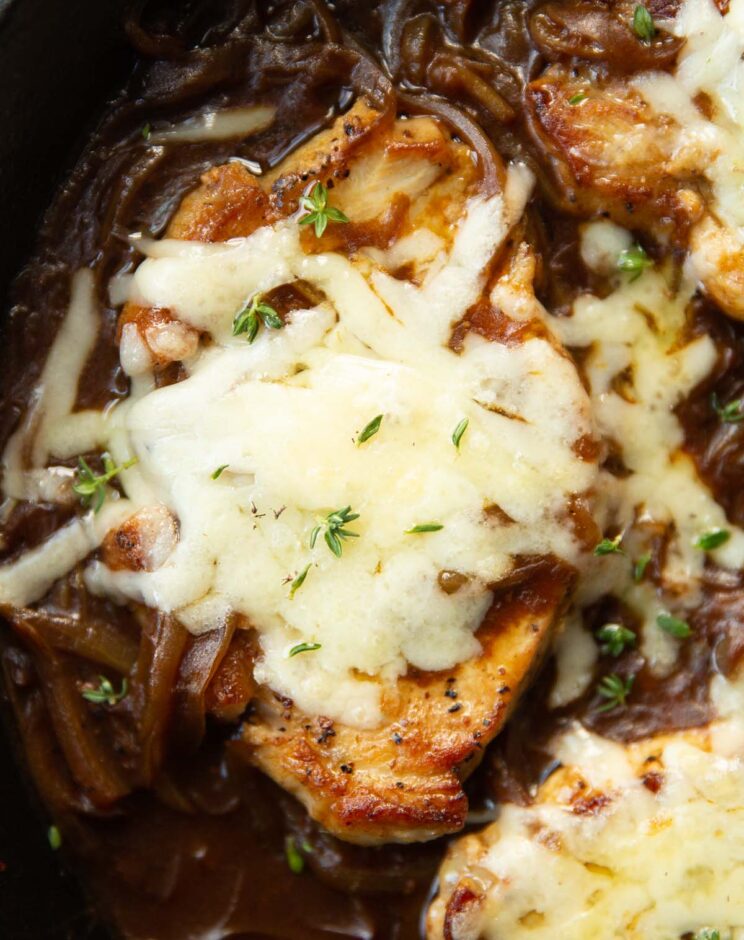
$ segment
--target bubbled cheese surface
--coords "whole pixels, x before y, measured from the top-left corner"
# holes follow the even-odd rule
[[[99,561],[87,571],[92,589],[175,613],[194,632],[209,630],[236,611],[259,632],[262,652],[255,676],[311,714],[324,714],[364,728],[379,723],[386,684],[410,667],[439,671],[480,653],[476,631],[492,600],[491,586],[511,570],[514,555],[552,552],[574,562],[579,550],[564,517],[568,498],[589,488],[596,468],[576,456],[575,441],[592,430],[585,395],[571,361],[544,338],[509,347],[471,335],[458,355],[446,346],[451,327],[483,292],[487,262],[521,212],[531,184],[524,170],[514,169],[505,195],[470,200],[450,248],[440,253],[420,285],[395,280],[369,259],[303,254],[294,219],[220,246],[159,242],[135,275],[135,292],[140,302],[166,307],[213,338],[187,365],[189,378],[159,390],[138,379],[130,399],[111,415],[110,440],[140,460],[127,476],[127,494],[136,504],[165,503],[180,521],[180,541],[168,561],[155,572],[110,571]],[[298,278],[313,283],[327,298],[313,309],[294,311],[283,330],[261,330],[253,345],[231,334],[233,317],[254,291],[265,291]],[[340,559],[330,552],[322,537],[310,548],[311,531],[329,512],[349,505],[360,517],[348,526],[359,537],[344,542]],[[442,590],[437,577],[444,569],[465,574],[468,582],[452,595]],[[383,415],[379,433],[358,445],[359,433],[376,415]],[[457,450],[450,437],[463,418],[470,422]],[[290,657],[288,652],[299,643],[321,644],[319,650]],[[515,521],[507,524],[484,511],[495,503]],[[433,522],[442,530],[410,535],[406,530]],[[306,580],[291,598],[291,582],[309,565]],[[213,470],[229,465],[215,481]]]
[[[597,940],[677,940],[716,927],[722,940],[738,938],[744,925],[744,808],[740,797],[744,786],[744,764],[740,757],[719,755],[681,736],[662,741],[654,751],[653,766],[662,783],[657,794],[643,784],[643,771],[623,748],[576,726],[555,743],[555,752],[567,768],[565,785],[530,807],[504,806],[497,820],[480,837],[468,837],[442,869],[443,891],[450,891],[463,875],[483,900],[453,935],[458,940]],[[587,797],[602,800],[587,808],[572,801],[577,780],[583,781]],[[442,910],[435,906],[428,937],[440,939]]]

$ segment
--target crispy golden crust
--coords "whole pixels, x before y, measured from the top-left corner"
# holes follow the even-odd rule
[[[242,740],[235,748],[303,802],[313,817],[339,838],[363,844],[422,841],[461,829],[465,822],[468,805],[462,782],[479,763],[485,747],[498,733],[541,658],[556,621],[561,617],[573,576],[564,565],[545,563],[523,569],[523,581],[498,597],[477,634],[483,648],[481,657],[462,663],[446,673],[411,674],[400,680],[383,703],[384,721],[380,729],[359,730],[300,713],[289,700],[279,698],[266,688],[259,691],[252,717],[243,726]]]
[[[619,224],[634,229],[643,229],[657,235],[671,237],[679,244],[685,244],[689,228],[702,214],[703,203],[695,189],[699,175],[693,166],[677,162],[675,154],[680,130],[672,118],[655,113],[639,94],[623,80],[578,75],[563,66],[553,66],[529,86],[527,97],[533,131],[550,156],[568,209],[584,215],[608,211]]]

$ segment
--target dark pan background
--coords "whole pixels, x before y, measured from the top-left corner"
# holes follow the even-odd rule
[[[121,24],[125,0],[0,0],[0,317],[6,313],[9,283],[33,248],[37,227],[58,183],[75,160],[105,104],[128,75],[132,62]],[[49,850],[46,834],[48,824],[27,783],[15,765],[12,733],[7,725],[7,708],[0,734],[0,939],[5,940],[103,940],[107,933],[91,925],[85,903],[73,878],[62,870],[62,857]]]

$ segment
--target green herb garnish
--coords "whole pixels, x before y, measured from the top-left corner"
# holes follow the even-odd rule
[[[665,613],[657,616],[657,625],[667,633],[676,638],[684,639],[688,637],[692,634],[692,630],[687,622],[671,615]]]
[[[366,425],[357,438],[357,445],[361,445],[378,433],[384,416],[381,414],[375,417]]]
[[[141,129],[141,134],[142,138],[146,141],[150,139],[152,131],[151,124],[148,122],[146,122]]]
[[[320,238],[325,231],[329,221],[344,223],[349,223],[349,219],[342,211],[328,204],[328,189],[318,180],[306,195],[300,199],[300,206],[307,214],[299,220],[299,225],[306,225],[313,224],[316,237]]]
[[[126,678],[122,679],[120,691],[116,692],[112,684],[109,679],[99,674],[99,684],[97,688],[84,688],[82,692],[82,697],[88,701],[97,704],[107,704],[111,706],[115,705],[121,701],[127,694],[128,690],[128,683]]]
[[[593,554],[599,557],[611,554],[624,554],[623,550],[620,546],[622,539],[622,534],[618,534],[614,539],[604,538],[596,545]]]
[[[581,103],[588,98],[587,94],[583,92],[578,92],[570,97],[568,100],[568,105],[575,106]]]
[[[293,836],[287,836],[285,840],[285,854],[288,866],[292,873],[298,875],[303,872],[305,863],[304,858],[299,849]]]
[[[744,420],[744,410],[742,410],[743,399],[730,402],[726,405],[722,405],[717,395],[714,392],[711,396],[711,405],[713,409],[723,423],[738,423]]]
[[[638,279],[646,268],[653,266],[653,262],[641,245],[635,244],[630,248],[622,250],[618,258],[617,266],[620,271],[630,275],[629,281],[633,282]]]
[[[620,624],[614,623],[608,623],[599,629],[595,635],[597,639],[601,644],[601,649],[602,653],[611,655],[615,657],[619,656],[626,648],[634,645],[636,641],[636,633]]]
[[[731,535],[730,531],[723,529],[714,529],[702,534],[694,543],[694,546],[704,551],[711,551],[723,545],[730,539]]]
[[[633,569],[633,579],[635,583],[639,583],[643,580],[647,567],[650,562],[652,557],[651,553],[645,553],[639,557],[634,564]]]
[[[289,598],[293,599],[295,594],[303,584],[312,565],[312,563],[308,563],[305,567],[294,579],[291,584]],[[294,656],[294,653],[304,651],[295,647],[293,652],[289,653]]]
[[[461,440],[467,429],[469,424],[469,418],[464,418],[458,423],[453,432],[451,438],[453,445],[454,443],[455,448],[459,450]]]
[[[597,692],[603,698],[607,699],[607,702],[598,709],[599,712],[607,712],[619,707],[625,707],[627,703],[627,699],[632,689],[635,677],[632,675],[624,680],[618,675],[613,673],[604,677],[597,686]]]
[[[309,643],[303,642],[291,648],[288,654],[290,658],[302,653],[315,651],[322,648],[320,643]]]
[[[225,469],[229,468],[229,464],[223,464],[216,468],[211,475],[211,480],[217,480],[221,476]]]
[[[86,508],[92,505],[95,513],[99,511],[105,499],[105,487],[115,476],[139,462],[137,457],[133,458],[121,465],[116,466],[108,453],[103,453],[102,458],[105,473],[97,476],[83,457],[78,457],[78,466],[75,483],[72,488],[75,493],[80,496],[81,502]]]
[[[351,505],[328,514],[313,530],[310,539],[310,549],[314,548],[319,534],[323,530],[325,543],[336,557],[341,557],[343,548],[341,540],[359,537],[358,533],[348,531],[345,526],[359,518],[359,514],[351,512]]]
[[[283,322],[274,308],[263,301],[261,294],[255,294],[239,313],[234,318],[232,331],[234,336],[245,334],[249,344],[254,343],[261,321],[267,328],[278,330],[284,326]]]
[[[656,29],[652,16],[648,9],[643,4],[637,4],[634,10],[633,19],[633,29],[636,35],[644,42],[651,42],[655,35]]]
[[[432,522],[430,523],[417,524],[408,530],[405,530],[405,534],[419,534],[435,532],[442,530],[445,527],[441,524]]]
[[[713,928],[703,928],[694,935],[694,940],[721,940],[720,930]]]
[[[49,844],[52,850],[55,851],[59,850],[62,844],[62,838],[60,830],[56,825],[53,825],[48,828],[47,836]]]

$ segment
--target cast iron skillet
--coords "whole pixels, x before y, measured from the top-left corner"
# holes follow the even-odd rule
[[[8,286],[32,249],[39,221],[57,186],[77,158],[89,129],[94,125],[107,100],[124,81],[133,63],[121,24],[126,0],[0,0],[0,216],[0,315],[6,315]],[[61,858],[50,851],[46,834],[48,822],[33,795],[30,784],[16,765],[14,740],[5,705],[0,740],[0,936],[5,940],[105,940],[107,932],[96,926],[74,878],[63,870]]]

